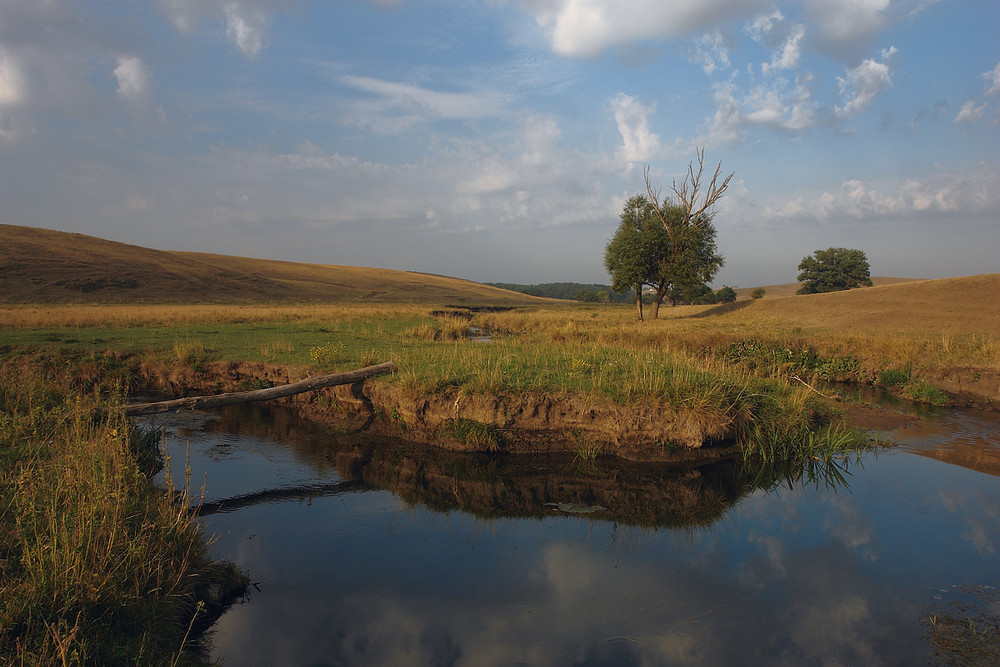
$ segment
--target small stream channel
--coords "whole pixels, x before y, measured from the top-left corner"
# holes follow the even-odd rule
[[[680,468],[565,457],[497,458],[463,455],[365,436],[332,434],[275,407],[237,406],[212,413],[161,415],[152,422],[163,428],[176,481],[189,458],[195,494],[204,482],[203,524],[217,538],[212,552],[248,572],[259,590],[224,614],[210,634],[211,656],[229,665],[912,665],[943,663],[961,651],[967,664],[996,664],[1000,582],[1000,422],[994,414],[943,410],[885,436],[900,444],[842,468],[845,484],[823,471],[768,471],[748,476],[735,461]]]

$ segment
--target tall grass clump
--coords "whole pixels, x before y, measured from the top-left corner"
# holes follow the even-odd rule
[[[198,659],[183,650],[194,629],[204,629],[205,603],[216,604],[208,595],[208,580],[222,576],[223,569],[209,561],[206,541],[191,513],[186,493],[158,490],[145,475],[156,467],[148,458],[153,436],[135,431],[114,403],[88,395],[75,395],[59,388],[51,377],[26,362],[7,362],[0,367],[0,446],[3,450],[0,484],[0,662],[12,664],[165,664]],[[139,450],[148,454],[137,459]]]

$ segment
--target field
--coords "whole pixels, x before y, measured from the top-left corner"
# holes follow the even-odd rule
[[[605,454],[640,460],[673,460],[701,450],[742,451],[747,460],[830,461],[866,444],[864,434],[845,425],[828,380],[875,385],[920,402],[995,405],[1000,398],[1000,274],[930,281],[877,280],[874,288],[800,297],[772,287],[764,298],[720,306],[663,308],[657,321],[635,322],[632,306],[584,305],[536,298],[455,279],[414,273],[157,251],[56,232],[0,225],[0,477],[3,505],[0,574],[6,606],[0,620],[0,657],[30,664],[103,660],[152,663],[199,660],[183,649],[200,628],[205,583],[216,575],[204,558],[204,541],[189,517],[147,481],[149,443],[120,416],[128,390],[189,394],[258,388],[392,360],[399,372],[365,382],[363,396],[345,387],[287,401],[304,416],[347,428],[367,409],[374,429],[455,449],[518,452],[564,450],[589,461]],[[170,628],[151,631],[162,618],[170,618]]]

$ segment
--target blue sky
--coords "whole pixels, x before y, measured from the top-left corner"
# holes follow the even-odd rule
[[[792,282],[800,259],[818,249],[841,245],[866,251],[875,275],[930,278],[1000,272],[1000,4],[993,0],[427,0],[161,0],[148,2],[1,0],[0,25],[0,222],[78,232],[155,248],[424,271],[488,282],[607,281],[602,259],[626,197],[643,190],[643,166],[665,194],[703,146],[707,162],[736,175],[716,211],[717,242],[727,262],[715,283],[742,286]]]

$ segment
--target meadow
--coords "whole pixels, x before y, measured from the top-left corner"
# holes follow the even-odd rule
[[[658,321],[634,322],[632,306],[585,305],[534,298],[440,276],[144,250],[95,239],[0,225],[0,238],[10,252],[0,276],[0,550],[0,656],[16,664],[175,664],[205,659],[185,649],[207,623],[208,590],[223,576],[240,579],[208,562],[206,542],[189,510],[190,486],[164,493],[149,481],[159,447],[155,436],[137,431],[123,416],[122,405],[137,391],[219,391],[232,368],[250,368],[239,390],[270,384],[269,375],[293,380],[392,360],[399,372],[366,381],[376,394],[396,401],[377,407],[387,427],[404,426],[396,407],[438,401],[450,415],[429,436],[463,440],[472,448],[495,450],[505,426],[488,413],[462,414],[458,405],[544,405],[556,400],[582,414],[609,413],[668,425],[648,446],[660,451],[701,445],[700,437],[737,446],[748,462],[793,464],[835,458],[872,444],[841,415],[832,382],[873,385],[914,400],[939,404],[971,400],[993,408],[1000,395],[1000,310],[992,297],[1000,287],[1000,275],[888,284],[838,294],[772,296],[721,306],[663,308]],[[576,427],[565,429],[579,456],[591,460],[606,452]],[[672,443],[671,425],[685,425],[684,438]],[[545,425],[555,434],[561,427],[558,415]],[[174,461],[174,479],[183,480],[183,465]]]

